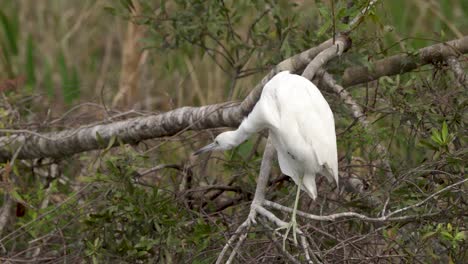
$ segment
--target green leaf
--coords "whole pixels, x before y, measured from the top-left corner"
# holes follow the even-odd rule
[[[323,5],[320,5],[318,9],[320,13],[320,15],[324,18],[329,19],[331,16],[330,11],[327,6]]]
[[[22,196],[15,190],[12,190],[10,193],[10,194],[13,198],[15,200],[19,202],[24,202],[24,200]]]
[[[98,131],[97,133],[96,131],[96,139],[98,143],[100,146],[104,146],[105,145],[105,141],[104,140]]]
[[[459,241],[465,240],[466,238],[465,231],[460,231],[462,232],[459,232],[455,235],[454,240]]]
[[[115,144],[117,140],[117,139],[116,135],[113,135],[110,139],[106,148],[103,150],[102,155],[106,154]],[[103,140],[102,137],[101,140]]]
[[[430,149],[434,151],[440,150],[439,149],[438,147],[434,145],[430,142],[426,140],[422,140],[419,142],[419,146],[425,147]]]
[[[453,240],[454,238],[450,233],[446,231],[443,231],[440,233],[443,238],[449,241]]]
[[[331,26],[332,21],[331,20],[327,20],[319,29],[317,32],[317,35],[320,36],[324,34]]]
[[[453,228],[451,224],[449,222],[447,225],[447,229],[450,233],[453,229]]]
[[[435,129],[433,129],[431,139],[439,145],[442,145],[443,143],[440,133]]]
[[[444,144],[445,143],[449,143],[447,142],[448,136],[448,130],[447,123],[444,121],[442,125],[441,134],[441,138]]]

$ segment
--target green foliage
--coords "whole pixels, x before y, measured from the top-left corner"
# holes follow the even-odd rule
[[[151,16],[151,20],[142,22],[147,23],[154,21],[152,29],[153,34],[152,45],[163,51],[167,49],[177,49],[189,55],[195,51],[192,47],[198,47],[200,52],[209,56],[228,72],[237,71],[241,73],[248,60],[252,57],[256,58],[256,67],[263,67],[271,64],[296,52],[304,46],[297,47],[294,42],[294,36],[300,33],[298,18],[294,9],[294,4],[286,2],[280,4],[272,5],[267,1],[207,1],[193,0],[189,1],[175,1],[175,6],[166,6],[167,2],[161,2],[160,11],[156,16]],[[248,32],[241,32],[240,30],[246,22],[247,14],[252,14],[248,26]]]
[[[80,1],[45,0],[46,11],[20,1],[5,1],[0,12],[0,82],[26,75],[26,88],[4,96],[0,106],[0,127],[37,130],[62,129],[62,125],[75,124],[75,112],[84,125],[108,114],[82,108],[69,112],[58,122],[47,123],[64,113],[57,110],[47,111],[62,101],[68,106],[79,101],[95,100],[95,84],[103,84],[102,101],[106,102],[116,94],[121,68],[121,39],[128,19],[147,29],[140,42],[149,53],[141,77],[152,103],[151,110],[163,111],[181,106],[200,104],[193,95],[193,85],[186,82],[187,76],[196,75],[207,103],[226,101],[225,90],[238,79],[250,76],[237,84],[247,93],[267,69],[283,59],[314,46],[338,32],[352,30],[353,48],[326,67],[339,81],[345,67],[358,65],[371,66],[375,60],[397,54],[409,54],[408,63],[413,63],[420,47],[455,38],[454,27],[466,34],[468,12],[467,1],[445,0],[430,6],[424,1],[380,1],[355,28],[349,28],[345,17],[352,18],[368,4],[368,0],[353,1],[354,7],[347,8],[347,0],[326,1],[244,0],[211,1],[189,0],[159,1],[139,0],[143,12],[135,16],[135,1],[123,0],[106,2],[106,11],[118,17],[105,16],[99,5],[87,10]],[[64,257],[64,261],[150,263],[211,263],[235,227],[245,219],[255,186],[264,144],[252,139],[230,151],[210,155],[209,160],[188,158],[189,151],[202,142],[196,133],[184,132],[161,142],[148,140],[132,147],[148,156],[126,151],[127,147],[114,136],[107,142],[98,134],[100,153],[84,153],[78,158],[24,162],[18,160],[12,168],[1,166],[2,203],[7,195],[27,208],[24,216],[10,219],[13,224],[3,227],[1,255],[30,262],[33,249],[40,248],[40,257]],[[445,64],[432,64],[410,73],[381,78],[376,83],[346,88],[364,110],[372,133],[351,116],[349,109],[336,95],[322,90],[334,113],[338,137],[341,176],[363,180],[364,195],[348,194],[341,189],[349,187],[340,182],[340,192],[326,189],[328,185],[318,176],[320,198],[315,202],[303,197],[300,209],[315,214],[355,211],[375,217],[422,201],[432,194],[466,177],[466,90],[458,85]],[[326,260],[331,263],[362,256],[369,262],[379,261],[464,263],[467,258],[464,184],[439,194],[420,206],[404,212],[418,217],[407,221],[372,223],[354,219],[325,223],[307,221],[302,230],[314,239]],[[241,247],[240,262],[254,262],[261,258],[266,263],[277,263],[282,256],[264,234],[270,230],[257,225],[248,236],[249,242]],[[281,178],[279,167],[274,167],[266,198],[289,205],[293,198],[294,185]],[[150,183],[143,182],[136,172],[156,165],[176,164],[177,170],[163,169],[152,175]],[[380,161],[388,157],[396,181],[392,184]],[[197,190],[210,185],[234,187],[235,191],[203,191]],[[59,161],[60,177],[48,178],[50,165]],[[191,174],[190,189],[180,192],[179,185]],[[384,158],[377,150],[378,143],[389,151],[389,156]],[[376,206],[369,206],[367,199],[371,196],[379,201]],[[288,250],[300,258],[301,251],[291,246]],[[274,211],[284,221],[291,216]],[[188,60],[196,67],[189,73]],[[93,115],[92,121],[87,120],[83,113]],[[49,100],[41,100],[45,90]],[[440,19],[435,10],[446,17]]]
[[[119,156],[112,156],[106,159],[103,166],[94,177],[95,188],[92,195],[98,198],[91,212],[82,220],[86,255],[94,262],[108,261],[115,258],[129,262],[133,262],[138,260],[163,262],[179,259],[179,254],[189,251],[195,252],[204,250],[208,247],[218,231],[214,225],[208,224],[205,220],[182,209],[173,195],[156,186],[150,187],[139,185],[135,170],[138,164],[143,164],[146,158],[127,153]]]

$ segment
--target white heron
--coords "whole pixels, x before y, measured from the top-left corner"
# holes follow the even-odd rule
[[[195,155],[208,151],[219,150],[228,150],[242,143],[254,133],[266,128],[269,130],[272,142],[277,151],[279,164],[282,173],[291,177],[298,186],[292,219],[287,231],[288,233],[292,225],[294,232],[296,228],[296,213],[301,188],[313,199],[317,199],[316,175],[320,174],[324,176],[331,182],[335,181],[338,186],[338,166],[335,127],[333,114],[328,104],[316,86],[310,81],[304,77],[284,71],[274,76],[264,87],[260,98],[249,115],[242,122],[237,130],[224,132],[218,135],[212,143],[196,151]]]

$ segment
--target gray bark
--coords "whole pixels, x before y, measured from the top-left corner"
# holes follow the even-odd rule
[[[395,55],[390,57],[373,62],[370,67],[362,66],[354,66],[346,69],[343,75],[342,85],[346,87],[369,82],[377,79],[383,76],[389,76],[408,72],[417,68],[423,65],[441,61],[450,56],[459,56],[457,55],[468,53],[468,35],[462,38],[438,44],[423,48],[418,51],[414,55],[402,54]]]
[[[251,111],[261,94],[264,85],[278,72],[287,70],[294,73],[298,72],[304,69],[310,61],[322,51],[332,46],[332,38],[315,47],[282,61],[269,72],[240,104],[236,102],[229,102],[198,107],[184,107],[161,114],[142,117],[89,127],[83,127],[56,132],[50,132],[41,134],[24,132],[10,136],[0,137],[0,161],[5,161],[11,158],[14,152],[22,147],[18,154],[18,159],[27,159],[48,157],[55,158],[60,158],[85,151],[106,148],[113,137],[118,138],[115,142],[119,142],[133,144],[146,139],[170,136],[188,130],[199,130],[220,127],[237,127],[245,116]],[[336,41],[348,42],[346,37],[337,37]]]
[[[86,151],[106,148],[113,137],[118,138],[121,143],[137,143],[143,140],[171,136],[187,130],[200,130],[221,127],[237,127],[245,116],[249,113],[260,97],[263,87],[274,75],[281,71],[288,70],[293,73],[297,73],[303,70],[314,57],[324,50],[332,46],[334,40],[330,39],[315,47],[285,60],[280,63],[271,70],[242,102],[229,102],[198,107],[184,107],[160,114],[142,117],[89,127],[83,127],[56,132],[41,133],[29,132],[22,132],[9,136],[0,137],[0,162],[10,159],[19,148],[18,158],[23,159],[42,158],[46,157],[59,158]],[[418,56],[410,57],[406,55],[397,55],[376,62],[372,72],[366,67],[353,67],[346,69],[343,78],[344,87],[360,83],[365,83],[383,76],[406,72],[412,70],[420,65],[425,64],[442,59],[453,54],[468,53],[468,36],[463,38],[432,46],[421,49]],[[339,36],[334,41],[350,44],[348,38],[344,36]]]

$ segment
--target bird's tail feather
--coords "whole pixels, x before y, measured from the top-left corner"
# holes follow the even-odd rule
[[[335,182],[338,187],[338,174],[334,172],[334,170],[327,164],[329,163],[325,163],[323,166],[323,169],[321,174],[326,177],[328,181],[330,184],[334,182]]]
[[[315,175],[304,175],[303,182],[303,186],[304,190],[308,193],[310,197],[314,200],[317,198],[317,190],[315,178]]]

